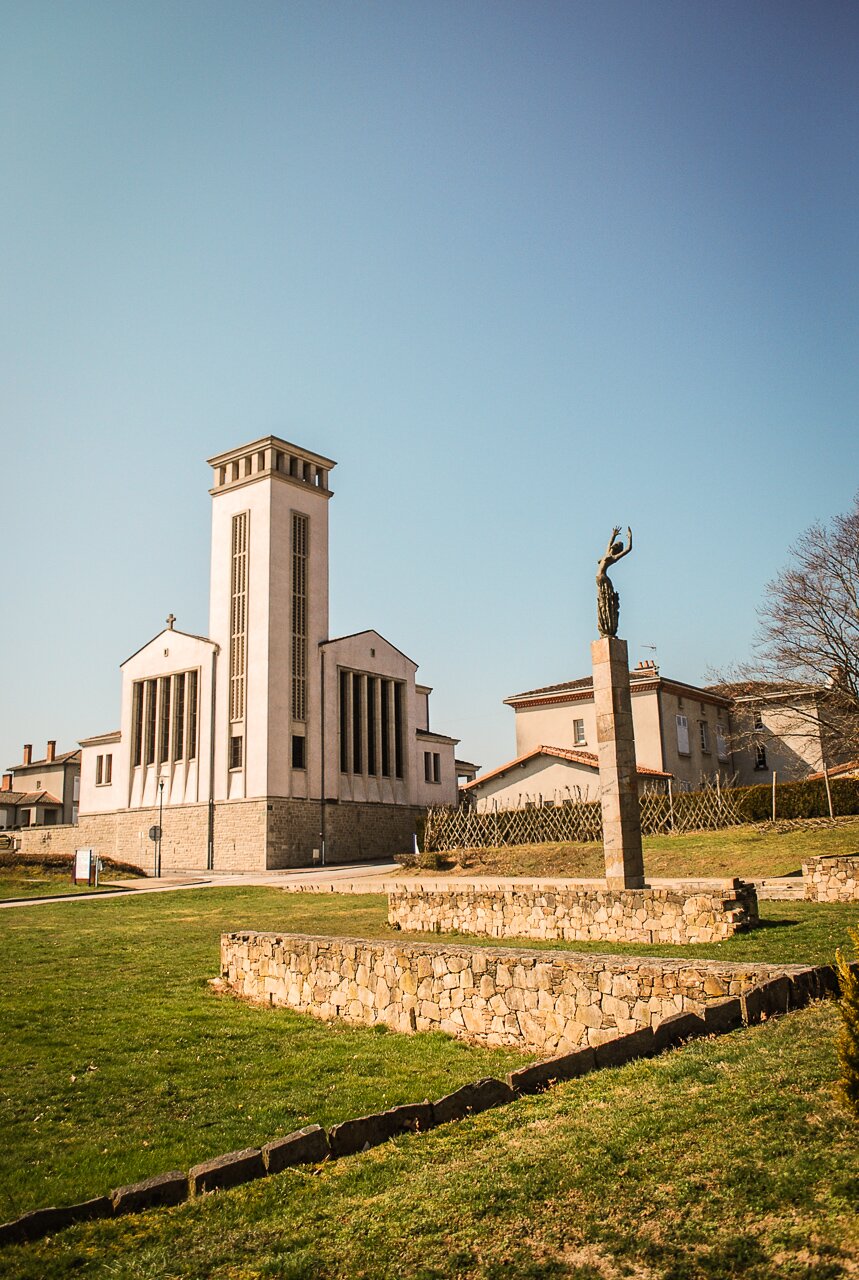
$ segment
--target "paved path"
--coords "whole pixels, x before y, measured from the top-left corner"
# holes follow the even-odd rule
[[[111,901],[118,897],[220,887],[266,886],[304,892],[382,892],[380,878],[397,873],[397,863],[385,863],[340,865],[317,869],[250,873],[192,873],[164,876],[158,879],[147,877],[103,882],[108,892],[71,894],[0,901],[0,909],[37,906],[47,904],[69,904],[83,901],[92,903]]]

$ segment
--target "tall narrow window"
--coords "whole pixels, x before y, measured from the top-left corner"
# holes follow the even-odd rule
[[[173,758],[178,761],[184,758],[184,728],[185,706],[185,673],[180,673],[173,676]]]
[[[353,773],[361,773],[363,769],[362,737],[363,733],[362,695],[363,677],[360,673],[352,673],[352,726],[353,748],[352,769]]]
[[[348,672],[341,670],[339,674],[339,711],[340,733],[340,768],[342,772],[349,772],[350,722],[350,681]]]
[[[377,678],[369,675],[366,678],[366,716],[367,738],[367,771],[369,775],[377,775],[377,727],[376,704]]]
[[[107,753],[104,758],[104,776],[103,780],[105,785],[111,784],[112,780],[112,753]]]
[[[196,758],[197,748],[198,702],[198,673],[195,669],[187,673],[188,726],[187,735],[187,758],[191,760]]]
[[[104,759],[103,755],[97,755],[96,760],[96,785],[102,785],[103,781],[103,765]]]
[[[678,754],[685,755],[690,755],[690,750],[688,720],[687,716],[678,714],[675,718],[676,722],[677,748]]]
[[[157,683],[155,679],[145,681],[146,694],[145,715],[145,737],[144,764],[153,765],[155,758],[156,715],[157,705]]]
[[[292,517],[292,715],[295,720],[306,721],[307,612],[308,517],[293,511]]]
[[[136,767],[140,765],[142,760],[143,729],[143,682],[138,681],[133,684],[132,699],[132,766]]]
[[[171,680],[169,676],[159,678],[159,749],[158,758],[160,764],[169,760],[170,730],[170,698]]]
[[[247,603],[248,557],[248,512],[233,515],[232,524],[230,674],[230,720],[235,721],[243,720],[245,707]]]
[[[395,758],[395,772],[397,778],[402,778],[404,774],[403,743],[403,686],[401,682],[394,682],[394,736]]]
[[[390,709],[391,681],[383,678],[380,682],[381,686],[381,721],[380,726],[381,748],[381,773],[383,777],[390,777]]]

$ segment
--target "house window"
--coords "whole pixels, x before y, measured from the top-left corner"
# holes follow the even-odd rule
[[[584,745],[586,742],[584,719],[574,719],[573,724],[573,739],[575,745]]]
[[[709,754],[711,749],[710,747],[709,726],[707,721],[703,720],[699,722],[699,734],[701,749],[703,753]]]
[[[754,747],[755,759],[754,767],[756,771],[768,770],[766,751],[764,744],[758,744]]]
[[[304,736],[300,735],[292,735],[292,769],[303,770],[306,768],[306,740]]]
[[[232,735],[230,739],[229,762],[230,771],[242,769],[243,757],[243,739],[241,735]]]
[[[103,763],[104,759],[103,755],[98,755],[96,759],[96,785],[102,785],[103,781]]]
[[[424,755],[425,781],[432,783],[441,783],[440,753],[432,752],[426,751]]]
[[[690,755],[689,733],[688,726],[688,718],[684,715],[677,714],[675,718],[676,722],[677,750],[679,755]]]
[[[727,738],[722,724],[716,724],[716,742],[717,756],[720,762],[727,762],[730,756]]]
[[[753,725],[756,730],[761,730],[764,728],[761,711],[759,709],[755,709],[753,715]]]
[[[110,785],[112,778],[112,754],[109,753],[104,755],[98,755],[96,759],[96,785]]]

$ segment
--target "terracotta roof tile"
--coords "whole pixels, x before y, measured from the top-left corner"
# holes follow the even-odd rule
[[[598,756],[594,753],[542,745],[463,785],[462,790],[474,788],[485,782],[529,761],[541,755],[557,758],[584,765],[598,770]],[[646,776],[668,778],[674,776],[669,773],[638,765],[637,774]]]

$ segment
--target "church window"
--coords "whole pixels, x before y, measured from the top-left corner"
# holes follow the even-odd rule
[[[308,517],[300,513],[292,512],[292,717],[301,722],[306,721],[307,649],[307,572],[308,550]]]
[[[248,560],[248,512],[233,515],[232,527],[230,673],[230,719],[236,721],[244,719],[245,703]]]
[[[352,771],[360,774],[363,770],[362,736],[363,732],[363,676],[359,673],[352,673],[352,735],[353,739],[352,762]]]
[[[403,686],[401,682],[394,682],[394,724],[395,768],[397,778],[402,778],[404,773],[403,746]]]
[[[184,753],[185,686],[185,673],[180,673],[173,676],[173,759],[182,760]]]
[[[383,678],[380,682],[381,686],[381,773],[383,777],[390,777],[390,701],[391,681]]]
[[[195,669],[187,673],[188,693],[188,720],[187,743],[187,758],[191,760],[196,758],[198,711],[198,673]]]
[[[170,733],[170,700],[171,678],[167,676],[159,679],[159,752],[158,757],[160,764],[169,760]]]
[[[349,754],[350,740],[349,728],[350,720],[350,683],[348,671],[340,670],[339,675],[339,696],[340,748],[340,768],[342,772],[348,772],[350,758]]]
[[[440,758],[440,752],[424,752],[424,759],[425,781],[433,783],[440,783],[441,779]]]
[[[241,735],[232,735],[230,739],[229,760],[229,766],[230,770],[238,770],[242,768],[243,758],[243,739]]]
[[[157,706],[157,683],[155,679],[145,680],[145,736],[144,765],[150,765],[154,763],[155,755],[156,714]]]
[[[306,768],[306,740],[304,736],[300,735],[292,735],[292,769],[303,770]]]
[[[376,677],[369,675],[366,678],[366,712],[367,734],[367,771],[369,775],[377,775],[377,714],[376,703],[378,683]]]

